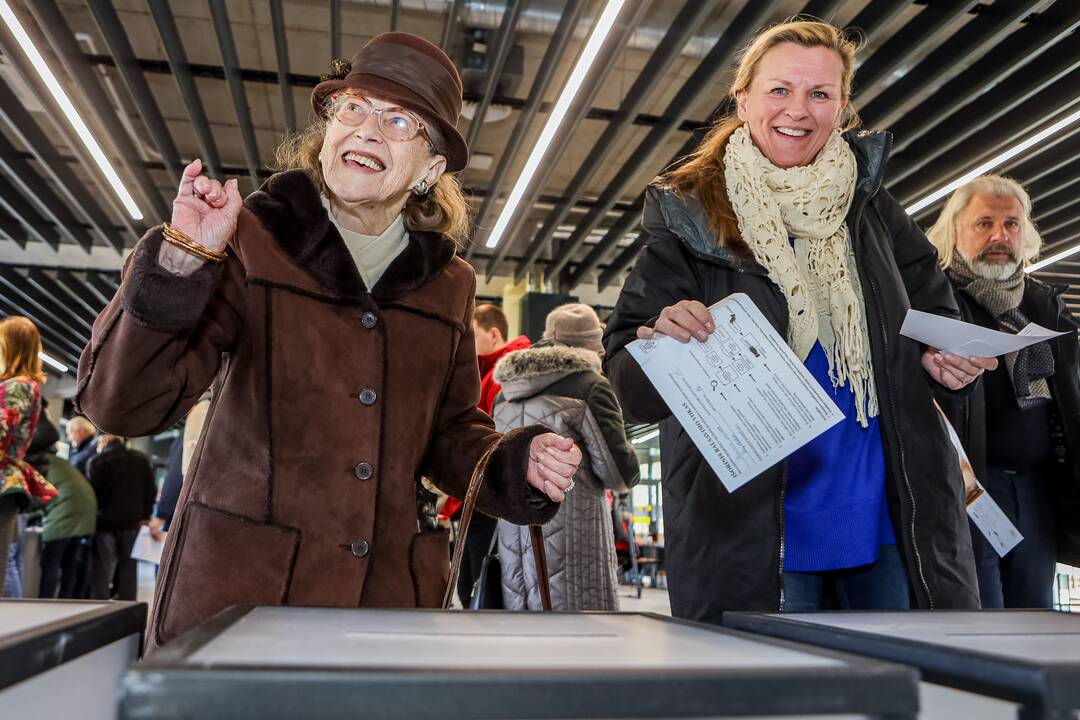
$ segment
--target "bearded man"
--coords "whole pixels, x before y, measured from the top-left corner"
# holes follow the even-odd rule
[[[1040,251],[1041,240],[1031,219],[1032,209],[1028,193],[1013,179],[986,174],[957,189],[928,234],[953,285],[964,321],[1013,334],[1032,322],[1066,334],[1007,355],[996,370],[985,372],[982,383],[968,394],[938,399],[960,436],[979,480],[1025,538],[1017,547],[1000,558],[975,526],[971,526],[983,608],[1051,608],[1056,562],[1080,564],[1080,475],[1075,452],[1080,445],[1080,390],[1077,325],[1061,294],[1067,289],[1049,285],[1024,272]]]

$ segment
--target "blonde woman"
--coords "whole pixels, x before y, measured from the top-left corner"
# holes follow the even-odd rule
[[[41,360],[42,344],[38,330],[32,321],[24,317],[10,316],[0,320],[0,595],[4,588],[10,544],[16,529],[17,514],[35,504],[44,505],[56,495],[56,489],[39,473],[23,460],[39,420],[42,405],[40,387],[46,379]]]
[[[661,423],[666,553],[673,614],[718,623],[724,610],[813,610],[828,606],[858,609],[978,607],[978,599],[959,468],[945,431],[932,405],[934,390],[959,391],[996,362],[947,356],[898,335],[907,308],[956,317],[957,307],[931,245],[882,185],[890,143],[888,134],[854,130],[857,120],[850,101],[856,46],[837,28],[818,21],[793,21],[763,30],[742,55],[731,91],[738,113],[717,123],[694,154],[650,188],[642,225],[647,243],[623,290],[606,332],[607,369],[629,420]],[[728,493],[624,348],[630,340],[664,334],[688,343],[706,339],[713,329],[706,307],[735,292],[747,293],[846,416],[844,421],[735,492]]]
[[[176,423],[213,383],[211,402],[167,541],[149,635],[152,648],[233,604],[281,604],[346,607],[431,607],[439,605],[448,579],[448,535],[418,531],[417,483],[430,476],[447,492],[462,497],[475,466],[485,471],[478,507],[487,514],[538,524],[554,516],[582,456],[572,441],[533,425],[501,436],[477,406],[480,382],[472,332],[475,273],[454,253],[468,226],[466,206],[454,174],[467,164],[468,150],[456,127],[463,92],[457,69],[439,48],[417,36],[389,32],[372,39],[341,72],[314,87],[311,104],[320,119],[280,152],[287,168],[242,202],[234,179],[223,185],[201,174],[198,160],[185,168],[169,225],[149,231],[129,259],[118,294],[98,319],[80,365],[77,403],[93,422],[107,432],[137,437]]]

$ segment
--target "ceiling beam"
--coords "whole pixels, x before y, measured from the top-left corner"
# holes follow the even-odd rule
[[[258,189],[261,184],[259,172],[260,163],[258,145],[243,82],[239,74],[239,60],[226,6],[224,0],[209,0],[209,7],[223,62],[226,78],[238,124],[251,187],[253,191]]]
[[[4,179],[3,173],[0,173],[0,207],[21,224],[30,238],[48,245],[55,250],[59,247],[59,239],[55,228],[49,226],[45,220],[38,212],[24,197],[22,193]]]
[[[184,105],[186,109],[199,146],[205,171],[219,179],[223,176],[220,171],[221,163],[217,148],[192,74],[190,65],[172,13],[166,0],[148,0],[148,4],[168,59],[168,65],[176,82]]]
[[[69,209],[78,207],[104,242],[121,251],[123,247],[123,239],[92,196],[86,184],[66,168],[66,164],[59,161],[53,138],[48,137],[35,122],[6,81],[0,76],[0,116],[14,135],[33,156],[37,162],[37,167],[53,182],[61,197],[48,190],[44,196],[37,195],[45,185],[36,171],[30,170],[29,177],[16,177],[17,170],[8,174],[12,182],[23,190],[27,199],[50,203],[48,217],[64,230],[69,230],[88,253],[93,242],[88,235],[75,231],[66,224],[81,225]],[[29,166],[24,160],[21,164],[9,154],[13,147],[5,137],[0,143],[0,164]],[[57,109],[45,114],[55,118]]]
[[[692,104],[705,89],[714,85],[720,75],[726,71],[734,54],[759,27],[776,6],[775,0],[747,3],[727,27],[687,81],[682,85],[664,112],[665,122],[653,128],[634,150],[625,155],[628,159],[615,174],[612,180],[602,192],[598,203],[577,226],[571,236],[561,244],[546,271],[552,274],[557,273],[565,266],[611,207],[627,192],[643,169],[648,168],[657,150],[677,128]]]
[[[666,33],[626,93],[616,113],[616,119],[609,122],[584,159],[565,191],[566,199],[547,215],[543,225],[533,238],[525,253],[525,258],[515,269],[515,282],[519,282],[531,265],[545,248],[578,199],[586,190],[598,171],[604,166],[610,152],[618,146],[617,140],[629,126],[631,119],[639,113],[655,87],[666,75],[686,44],[701,26],[716,4],[716,0],[703,0],[695,3],[687,3],[669,25]]]
[[[489,217],[494,204],[501,196],[509,168],[521,146],[525,133],[531,124],[553,78],[555,70],[561,61],[568,42],[571,38],[585,3],[574,2],[567,5],[553,34],[535,75],[528,95],[505,147],[506,151],[499,154],[499,160],[473,227],[472,236],[465,254],[466,259],[471,258],[476,248],[476,234],[480,229],[489,227]]]
[[[99,29],[110,51],[115,65],[119,70],[142,120],[168,173],[178,184],[182,169],[177,148],[136,58],[125,29],[122,25],[111,0],[87,0]],[[90,55],[86,57],[91,64],[95,64]]]
[[[107,293],[103,292],[89,281],[87,277],[87,271],[77,272],[65,268],[57,269],[57,276],[59,281],[63,284],[73,288],[79,288],[84,291],[86,295],[92,299],[94,304],[99,304],[102,308],[109,303],[113,293],[111,292]]]
[[[902,117],[944,85],[952,77],[962,72],[978,58],[984,57],[988,53],[996,53],[1004,41],[1018,30],[1019,24],[1042,4],[1045,0],[999,0],[992,5],[978,5],[976,16],[959,31],[946,39],[927,56],[874,97],[872,101],[859,111],[866,127],[884,128]]]
[[[504,11],[493,48],[489,48],[487,55],[489,62],[481,99],[477,105],[466,135],[466,144],[469,149],[474,148],[487,111],[490,106],[496,90],[498,81],[501,75],[513,43],[517,22],[523,8],[523,0],[509,0]],[[392,26],[394,20],[392,15]]]
[[[287,37],[282,0],[269,0],[277,66],[278,82],[281,92],[286,131],[290,133],[295,132],[297,128],[295,105],[290,74],[290,67]]]
[[[92,109],[116,151],[112,160],[121,159],[133,177],[136,194],[142,197],[151,225],[171,217],[170,209],[141,161],[141,156],[127,130],[120,121],[115,108],[105,92],[93,67],[86,59],[61,10],[54,0],[37,0],[28,6],[67,72]],[[98,172],[96,168],[88,167],[87,171]]]
[[[0,313],[9,316],[23,316],[32,321],[37,327],[43,342],[44,350],[52,356],[72,367],[76,367],[81,350],[71,343],[64,335],[48,325],[47,321],[42,319],[34,310],[23,307],[19,302],[7,295],[0,293]]]
[[[639,26],[649,5],[648,0],[636,0],[631,4],[623,7],[615,24],[596,57],[568,112],[551,144],[551,148],[562,148],[568,145],[611,71],[615,66],[615,56],[623,51],[630,38]],[[560,158],[558,152],[547,152],[533,177],[521,203],[521,210],[510,222],[499,245],[487,265],[486,276],[489,281],[493,277],[496,266],[507,256],[518,230],[526,220],[537,195],[542,191]]]
[[[82,330],[77,328],[56,314],[26,290],[24,285],[19,278],[12,278],[10,269],[0,269],[0,287],[7,298],[34,313],[36,318],[35,323],[42,322],[68,339],[68,347],[78,354],[89,340],[89,334],[84,335]]]

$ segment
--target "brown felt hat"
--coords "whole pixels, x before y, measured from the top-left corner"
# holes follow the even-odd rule
[[[311,99],[315,113],[324,114],[326,98],[343,89],[359,90],[414,111],[428,124],[435,124],[447,147],[437,149],[447,157],[447,172],[463,170],[469,161],[469,151],[464,139],[456,127],[462,104],[463,86],[458,70],[450,59],[439,47],[416,35],[400,32],[389,32],[375,36],[353,57],[349,74],[345,78],[325,80],[314,88]]]

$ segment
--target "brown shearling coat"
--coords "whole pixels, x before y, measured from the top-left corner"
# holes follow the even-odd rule
[[[476,275],[443,236],[417,231],[369,294],[308,176],[298,170],[275,175],[246,200],[226,261],[182,278],[168,273],[155,262],[163,235],[160,227],[148,231],[125,266],[120,290],[96,321],[80,363],[76,404],[97,426],[111,433],[137,437],[159,431],[178,421],[212,383],[214,399],[184,486],[163,559],[147,646],[156,647],[234,603],[354,607],[438,607],[448,576],[447,534],[418,532],[416,485],[423,474],[447,492],[462,497],[474,466],[488,448],[498,443],[487,464],[478,508],[517,523],[545,523],[558,507],[525,482],[528,446],[542,426],[500,436],[489,417],[477,410],[479,379],[471,324]]]

